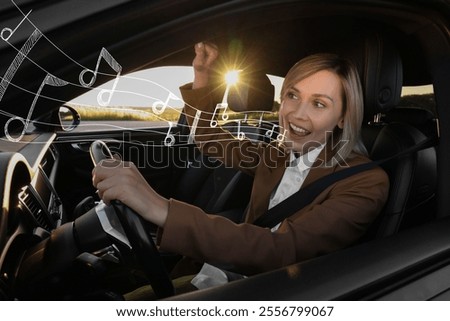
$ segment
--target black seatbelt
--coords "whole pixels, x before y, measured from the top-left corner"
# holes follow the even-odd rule
[[[367,170],[375,168],[381,164],[406,155],[415,152],[434,146],[436,138],[430,137],[421,142],[404,150],[401,152],[389,157],[347,168],[327,175],[319,179],[295,193],[269,210],[257,219],[255,220],[253,224],[258,226],[271,228],[312,202],[324,189],[338,181]]]

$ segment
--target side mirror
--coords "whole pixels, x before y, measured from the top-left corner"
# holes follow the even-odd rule
[[[59,108],[58,113],[59,120],[61,125],[61,129],[64,131],[70,131],[76,128],[79,124],[81,119],[79,113],[73,108],[69,106],[65,105],[64,105]]]

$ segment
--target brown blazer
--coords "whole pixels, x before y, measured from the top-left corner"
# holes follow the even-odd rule
[[[168,216],[161,239],[160,246],[162,250],[178,253],[205,262],[232,265],[242,273],[248,275],[274,269],[344,248],[356,242],[364,233],[382,209],[387,199],[389,186],[388,177],[382,169],[378,168],[360,173],[329,186],[310,204],[283,221],[277,232],[250,224],[267,211],[270,195],[282,178],[288,157],[282,146],[278,146],[276,142],[271,144],[256,144],[248,140],[239,140],[219,127],[211,128],[209,124],[215,106],[208,88],[193,90],[187,85],[181,88],[185,103],[185,111],[190,125],[197,109],[202,111],[196,132],[196,141],[202,152],[222,160],[226,166],[238,167],[247,173],[255,175],[249,207],[244,224],[236,224],[225,218],[207,214],[197,207],[171,199]],[[343,169],[342,165],[324,166],[335,154],[328,143],[311,169],[302,187],[306,186],[324,175]],[[345,160],[349,167],[370,161],[366,157],[355,154]]]

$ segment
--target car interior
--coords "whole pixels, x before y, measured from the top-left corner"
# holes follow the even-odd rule
[[[403,62],[398,49],[389,35],[370,30],[368,32],[338,45],[334,43],[328,51],[336,52],[352,60],[358,67],[364,91],[365,114],[362,132],[362,138],[372,160],[377,161],[385,159],[380,165],[388,174],[390,181],[390,195],[383,211],[361,240],[362,243],[391,236],[402,230],[408,229],[436,219],[437,159],[438,124],[435,112],[427,106],[419,107],[415,103],[401,102],[401,93],[404,80]],[[209,292],[202,295],[186,295],[186,299],[214,297],[215,293]],[[237,127],[228,125],[224,127],[233,132]],[[251,133],[262,130],[245,127]],[[310,46],[308,53],[315,52]],[[250,287],[256,286],[256,283],[249,283]],[[324,50],[320,47],[314,50]],[[230,291],[234,288],[230,284]]]
[[[436,218],[430,209],[436,209],[437,165],[436,154],[437,132],[436,119],[431,110],[414,106],[400,105],[403,82],[402,60],[397,50],[389,38],[383,37],[376,33],[371,33],[361,38],[359,44],[352,47],[350,53],[347,46],[333,48],[333,51],[350,58],[358,67],[363,86],[365,101],[365,116],[362,131],[363,141],[373,161],[385,160],[379,164],[388,174],[390,181],[390,194],[383,211],[361,240],[362,243],[396,234],[398,231],[420,225]],[[226,216],[238,222],[235,218],[239,218],[248,199],[251,178],[247,177],[245,183],[237,178],[246,175],[234,169],[226,169],[221,165],[212,169],[208,169],[208,179],[194,173],[194,169],[187,169],[184,175],[189,175],[191,170],[194,176],[187,178],[196,185],[200,182],[201,189],[195,188],[199,193],[194,197],[201,198],[206,196],[210,204],[204,205],[198,200],[194,201],[190,198],[180,199],[199,206],[207,212]],[[264,139],[264,132],[268,129],[249,124],[241,129],[248,137],[256,132],[256,139]],[[208,191],[223,196],[231,196],[234,202],[238,201],[240,205],[224,208],[220,198],[212,197],[202,189],[206,186]],[[237,136],[236,123],[230,122],[222,126]],[[195,170],[205,170],[206,164]],[[256,108],[252,106],[248,106],[250,111]],[[221,176],[226,172],[228,177]],[[183,176],[179,182],[183,184]],[[175,194],[175,198],[181,196]],[[246,189],[246,193],[241,192]]]
[[[242,119],[230,119],[220,125],[237,137],[244,136],[256,142],[268,142],[276,138],[277,132],[271,132],[276,121],[258,121],[249,117],[254,114],[276,112],[273,88],[266,74],[285,75],[291,65],[303,57],[316,52],[334,52],[353,61],[358,69],[363,88],[365,109],[362,137],[371,159],[386,171],[390,180],[389,198],[381,214],[355,246],[308,261],[226,284],[217,288],[178,295],[164,283],[159,298],[169,300],[333,300],[414,298],[414,289],[423,287],[423,283],[447,268],[450,245],[444,236],[449,223],[444,216],[447,198],[439,194],[449,183],[439,179],[438,170],[446,172],[450,165],[444,162],[446,153],[442,151],[442,134],[446,129],[438,115],[433,94],[426,104],[402,97],[402,87],[432,84],[442,95],[446,74],[430,69],[441,57],[433,57],[433,44],[439,43],[440,35],[426,19],[416,23],[420,15],[416,12],[373,14],[369,8],[326,7],[310,4],[301,6],[288,2],[278,7],[274,4],[260,7],[250,4],[244,9],[231,5],[226,13],[216,9],[190,23],[180,19],[166,26],[151,29],[162,21],[132,24],[137,9],[130,9],[131,17],[118,17],[114,11],[107,12],[104,24],[99,24],[95,17],[85,17],[85,31],[78,34],[68,27],[49,35],[85,65],[94,65],[98,55],[78,45],[76,39],[101,39],[119,61],[127,61],[124,72],[169,65],[191,66],[194,44],[199,41],[212,41],[220,47],[223,65],[250,69],[245,85],[229,93],[229,107]],[[175,127],[168,129],[176,141],[173,146],[164,146],[167,128],[161,127],[127,132],[112,130],[102,133],[77,133],[36,125],[34,134],[23,136],[29,144],[2,143],[0,157],[0,178],[7,183],[0,187],[4,200],[3,212],[7,212],[11,204],[21,204],[21,209],[14,210],[16,215],[1,215],[0,248],[7,248],[0,255],[1,273],[12,278],[0,278],[0,299],[50,300],[67,299],[98,300],[121,300],[123,293],[133,289],[123,286],[122,274],[110,276],[124,262],[135,284],[144,284],[152,278],[148,269],[156,275],[166,268],[167,273],[181,257],[176,253],[156,253],[153,242],[158,237],[156,228],[136,220],[132,214],[119,216],[132,245],[146,243],[134,252],[126,242],[110,244],[112,237],[103,235],[103,226],[90,216],[84,216],[96,206],[98,198],[91,183],[92,161],[88,154],[94,140],[104,140],[112,151],[137,164],[154,189],[162,195],[193,204],[212,214],[221,215],[239,223],[248,203],[252,188],[252,178],[236,169],[227,168],[217,160],[200,153],[191,140],[186,118],[182,114]],[[435,282],[421,299],[450,298],[450,284]],[[43,59],[43,64],[63,66],[58,69],[73,75],[76,68],[66,64],[66,58]],[[119,43],[109,32],[115,23],[125,26],[117,29],[118,34],[124,35]],[[156,268],[150,262],[139,260],[151,251],[153,259],[164,265]],[[138,231],[130,231],[134,225],[149,230],[151,239]],[[259,17],[277,12],[276,18],[264,22]],[[53,206],[45,216],[45,205],[36,203],[37,198]],[[82,240],[71,237],[72,221]],[[84,88],[74,88],[70,96],[81,94]],[[55,114],[44,114],[40,121],[49,121]],[[52,255],[44,257],[45,248],[51,248]],[[276,28],[283,32],[272,37]],[[49,52],[43,48],[40,58]],[[131,217],[127,223],[122,217]],[[40,175],[30,176],[35,171]]]

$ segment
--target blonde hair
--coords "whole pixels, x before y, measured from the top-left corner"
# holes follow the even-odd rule
[[[363,120],[364,108],[362,88],[359,76],[356,68],[353,63],[334,54],[326,53],[321,53],[308,56],[295,64],[288,72],[283,83],[281,91],[281,100],[282,102],[288,89],[292,87],[300,81],[320,71],[325,70],[333,72],[340,78],[342,86],[342,99],[344,122],[343,128],[336,127],[333,134],[333,142],[339,152],[341,160],[347,159],[350,155],[352,151],[363,155],[367,155],[367,151],[361,139],[361,128]]]

